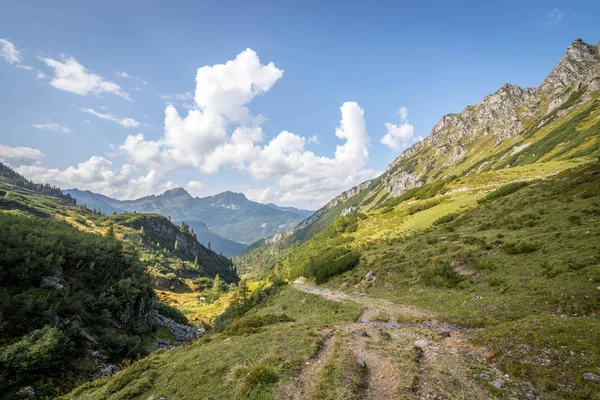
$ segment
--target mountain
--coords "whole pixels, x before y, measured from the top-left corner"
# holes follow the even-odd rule
[[[312,212],[289,207],[279,207],[273,204],[267,205],[248,200],[243,194],[229,191],[203,198],[193,197],[181,187],[167,191],[160,195],[153,195],[134,200],[121,201],[88,191],[72,189],[64,191],[80,203],[108,214],[115,212],[131,212],[158,213],[169,217],[175,222],[185,222],[194,229],[200,242],[206,245],[210,242],[211,248],[228,256],[239,253],[247,244],[271,235],[291,228]]]
[[[402,152],[388,167],[385,173],[374,179],[364,182],[334,198],[311,216],[284,234],[277,234],[264,240],[268,244],[288,237],[288,243],[306,240],[341,215],[358,210],[372,210],[394,204],[402,196],[406,197],[427,183],[438,182],[440,188],[456,179],[476,173],[496,171],[534,164],[596,157],[600,156],[600,64],[600,44],[590,45],[577,38],[568,48],[562,57],[538,88],[524,88],[507,83],[494,93],[487,96],[478,104],[466,107],[461,113],[444,115],[426,138]]]

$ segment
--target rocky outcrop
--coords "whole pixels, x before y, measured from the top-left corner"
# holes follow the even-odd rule
[[[69,293],[69,289],[67,284],[63,278],[58,276],[43,276],[40,281],[40,288],[50,288],[54,289],[58,292],[63,296],[67,296]]]
[[[594,46],[577,39],[568,48],[563,56],[538,88],[523,88],[507,83],[494,93],[483,98],[481,102],[472,106],[467,106],[461,113],[444,115],[426,138],[407,149],[388,166],[384,180],[387,191],[393,196],[397,196],[420,183],[426,183],[426,171],[415,172],[403,167],[403,161],[416,157],[420,154],[429,154],[433,157],[448,154],[448,159],[443,167],[451,166],[462,158],[468,156],[468,145],[483,136],[494,135],[496,146],[508,139],[523,132],[526,122],[534,118],[543,118],[568,101],[574,92],[585,87],[589,93],[600,89],[600,43]],[[429,165],[430,159],[424,159],[422,165]]]
[[[276,243],[284,237],[293,234],[293,233],[306,228],[315,222],[330,209],[342,203],[355,196],[364,190],[368,189],[371,185],[373,181],[368,180],[342,193],[328,202],[327,204],[318,210],[308,218],[302,221],[289,231],[283,234],[279,233],[265,239],[265,243],[268,244]],[[347,209],[342,211],[341,216],[348,214]]]
[[[165,327],[170,331],[174,339],[178,341],[189,341],[197,339],[201,337],[205,333],[205,329],[180,324],[169,318],[165,317],[157,312],[153,312],[153,318],[156,324],[160,326]]]
[[[387,191],[393,196],[399,196],[407,190],[412,188],[421,186],[423,183],[419,178],[418,174],[412,173],[407,173],[401,170],[397,173],[393,174],[387,174],[384,178],[384,184]]]
[[[351,206],[347,208],[346,208],[341,211],[340,216],[341,217],[351,214],[357,211],[359,207],[357,206]]]

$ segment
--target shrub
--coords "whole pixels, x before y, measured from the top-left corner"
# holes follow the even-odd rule
[[[512,255],[521,254],[531,253],[537,251],[541,246],[541,244],[536,242],[506,242],[502,247],[505,252]]]
[[[457,272],[451,268],[449,264],[444,262],[424,269],[421,274],[422,283],[428,286],[450,288],[456,287],[464,278]]]
[[[258,331],[260,327],[261,327],[278,323],[295,321],[293,319],[285,314],[276,315],[270,314],[265,315],[242,317],[226,328],[226,332],[232,335],[242,335],[254,333]]]
[[[412,215],[418,212],[423,211],[436,206],[441,203],[444,199],[445,198],[437,198],[439,199],[434,199],[426,201],[423,201],[412,204],[407,207],[407,211],[408,215]]]
[[[459,214],[457,213],[451,213],[440,217],[433,222],[433,225],[438,226],[452,221],[457,218]]]
[[[172,307],[165,303],[161,301],[155,301],[153,307],[155,311],[156,311],[165,317],[169,318],[179,323],[184,324],[188,324],[188,320],[186,316],[182,312],[176,308]]]
[[[516,192],[521,189],[529,185],[529,182],[521,181],[523,182],[515,182],[504,185],[491,192],[489,192],[486,196],[476,201],[480,204],[482,204],[495,199],[509,195]]]

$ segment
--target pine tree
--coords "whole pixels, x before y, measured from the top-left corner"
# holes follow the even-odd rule
[[[175,250],[179,250],[179,244],[177,240],[176,240],[174,244],[174,248]]]
[[[211,249],[211,244],[212,243],[208,242],[207,247],[210,251]]]
[[[112,223],[111,225],[108,226],[107,235],[107,236],[111,237],[115,237],[114,231],[114,227]]]
[[[239,288],[244,305],[245,305],[248,299],[249,289],[247,282],[245,279],[242,279],[239,283]]]
[[[199,261],[198,256],[196,256],[194,262],[194,264],[197,268],[199,265]]]
[[[141,226],[139,233],[142,235],[144,235],[144,226]]]
[[[215,296],[219,296],[220,294],[224,292],[226,284],[222,280],[218,274],[215,277],[213,285],[212,292]]]

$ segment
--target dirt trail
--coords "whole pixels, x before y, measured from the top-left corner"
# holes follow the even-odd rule
[[[382,299],[374,298],[358,293],[349,294],[306,284],[301,280],[296,280],[293,286],[300,291],[321,296],[333,301],[351,301],[363,307],[359,321],[335,327],[337,337],[344,333],[347,348],[360,360],[365,362],[369,370],[367,390],[360,397],[368,400],[403,399],[490,399],[494,398],[482,383],[473,378],[472,367],[483,368],[492,376],[506,378],[496,369],[485,362],[485,350],[470,343],[469,331],[464,328],[437,322],[432,314],[415,308],[397,304]],[[318,354],[285,389],[282,398],[303,399],[308,397],[323,365],[330,355],[331,336],[326,339],[323,348]],[[510,388],[510,394],[521,394],[514,384]]]
[[[301,370],[300,374],[291,380],[281,391],[280,397],[286,399],[295,400],[306,399],[310,393],[318,377],[319,373],[325,362],[329,357],[331,353],[333,341],[334,331],[332,330],[327,333],[315,357],[314,357],[307,361],[305,367]]]

